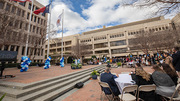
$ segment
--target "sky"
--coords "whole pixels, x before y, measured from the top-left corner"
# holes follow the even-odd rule
[[[59,30],[58,33],[53,36],[54,37],[60,37],[61,35],[61,26],[59,27],[56,26],[56,22],[58,17],[62,12],[63,8],[64,10],[64,25],[63,23],[64,34],[62,35],[67,36],[76,34],[80,34],[84,32],[101,28],[104,26],[108,27],[136,21],[147,19],[151,16],[150,13],[156,9],[155,7],[149,8],[145,8],[141,9],[134,7],[126,7],[122,6],[122,0],[53,0],[51,10],[51,23],[52,25],[53,23],[52,30]],[[45,6],[49,4],[51,0],[36,0]]]

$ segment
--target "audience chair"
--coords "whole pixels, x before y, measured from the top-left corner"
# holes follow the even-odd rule
[[[171,97],[167,97],[171,100],[169,101],[180,101],[180,94],[179,93],[180,89],[180,85],[179,83],[176,87],[176,90],[175,91]],[[176,93],[178,93],[178,97],[174,98],[174,97]]]
[[[156,90],[156,86],[154,85],[141,85],[140,87],[139,85],[137,100],[138,98],[138,101],[140,100],[139,95],[140,91],[150,92],[151,91],[155,91]]]
[[[136,97],[138,86],[136,85],[131,85],[124,87],[121,95],[119,95],[120,99],[120,101],[136,101]],[[129,93],[131,92],[135,92],[135,96]]]
[[[109,101],[113,100],[113,101],[117,98],[118,100],[118,97],[114,95],[109,85],[108,84],[108,83],[103,82],[99,82],[99,84],[101,88],[101,99],[102,97],[102,93],[104,93],[104,94],[107,98]],[[103,90],[103,88],[109,88],[109,89],[111,93],[112,94],[106,94]],[[107,96],[112,95],[112,98],[111,98]]]

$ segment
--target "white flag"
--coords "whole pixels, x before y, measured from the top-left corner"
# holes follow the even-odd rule
[[[57,27],[61,25],[60,23],[61,23],[62,14],[64,13],[61,13],[58,17],[57,21],[56,25],[57,23]]]

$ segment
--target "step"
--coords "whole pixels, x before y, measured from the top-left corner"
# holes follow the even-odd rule
[[[54,85],[53,87],[49,87],[45,89],[41,90],[38,91],[31,94],[29,94],[26,96],[20,97],[19,99],[23,101],[31,101],[35,99],[48,93],[54,91],[63,87],[67,85],[77,81],[87,76],[89,76],[89,74],[84,74],[84,75],[77,78],[72,79],[64,82],[60,84]]]
[[[72,79],[61,83],[59,84],[54,85],[54,86],[43,89],[35,92],[27,95],[19,98],[21,100],[26,101],[30,101],[37,98],[46,94],[54,91],[68,85],[82,79],[83,78],[89,77],[90,75],[90,73],[89,73],[82,75],[78,77]]]
[[[34,92],[38,90],[40,90],[46,88],[50,86],[52,86],[56,84],[60,83],[69,79],[69,78],[76,77],[85,73],[90,73],[91,70],[86,70],[88,71],[83,71],[80,73],[68,76],[64,78],[49,82],[44,84],[38,85],[34,87],[27,89],[23,90],[19,90],[10,88],[2,87],[0,85],[0,89],[3,89],[3,91],[0,91],[1,94],[6,93],[7,95],[5,96],[15,97],[13,98],[18,98],[23,96]]]
[[[89,80],[90,76],[88,77],[86,77],[80,80],[73,82],[73,83],[63,87],[63,88],[58,89],[45,95],[38,98],[32,101],[49,101],[53,100],[67,92],[73,89],[74,89],[74,85],[79,82],[85,82]]]
[[[64,78],[53,81],[43,84],[33,87],[28,89],[22,90],[15,89],[3,87],[0,86],[0,89],[3,89],[3,91],[0,91],[1,94],[6,93],[7,95],[5,96],[9,96],[14,98],[18,98],[27,94],[33,93],[34,92],[38,90],[40,90],[46,88],[50,86],[52,86],[58,83],[60,83],[69,79],[73,77],[76,77],[83,74],[88,73],[92,70],[87,70],[89,71],[84,71],[80,73],[72,75],[69,76]]]
[[[43,80],[36,82],[28,84],[19,83],[13,82],[0,82],[0,86],[9,87],[9,88],[18,89],[27,89],[38,85],[53,81],[57,79],[63,78],[63,77],[75,74],[76,73],[83,72],[81,71],[91,70],[101,67],[103,67],[103,65],[99,65],[101,66],[94,67],[87,69],[75,72],[70,73],[56,77],[54,77],[50,79],[46,80],[48,79],[44,80]]]

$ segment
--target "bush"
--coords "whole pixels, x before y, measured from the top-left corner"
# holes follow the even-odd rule
[[[99,75],[99,74],[95,69],[91,74],[91,76],[95,75]]]
[[[72,63],[71,65],[72,67],[76,67],[76,64]]]
[[[82,63],[81,65],[80,63],[76,66],[81,67],[82,67]]]
[[[37,66],[39,63],[40,62],[31,62],[29,66]]]
[[[121,62],[118,62],[117,65],[120,66],[122,65]]]

